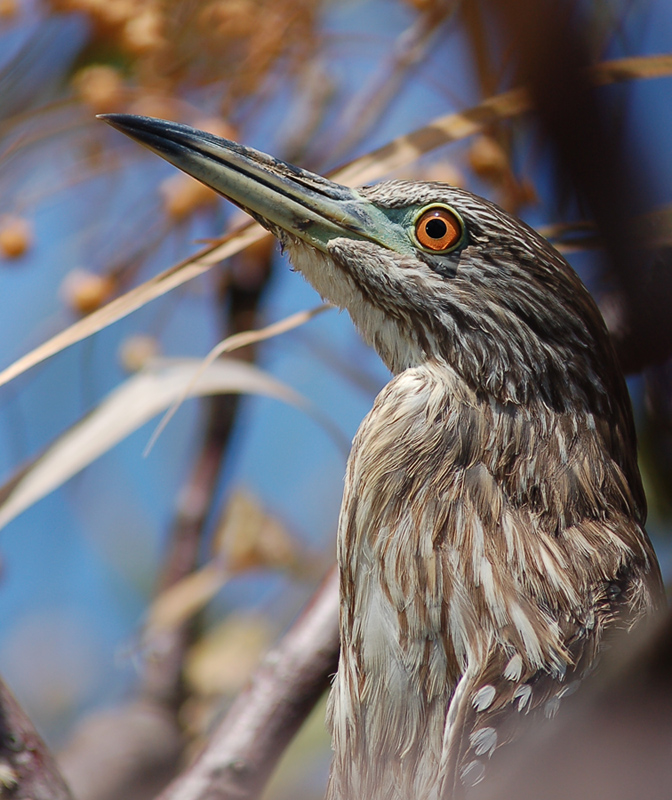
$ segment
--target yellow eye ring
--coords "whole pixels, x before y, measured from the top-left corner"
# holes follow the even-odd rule
[[[462,242],[464,231],[464,225],[457,213],[447,206],[439,205],[433,205],[422,210],[415,221],[414,230],[415,237],[418,243],[423,249],[433,252],[447,253],[456,248]]]

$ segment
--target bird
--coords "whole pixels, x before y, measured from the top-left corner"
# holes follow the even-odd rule
[[[514,739],[525,718],[552,719],[563,702],[595,670],[613,638],[644,620],[665,603],[660,569],[645,528],[646,502],[637,463],[636,437],[628,391],[607,328],[595,302],[570,265],[541,235],[488,200],[445,183],[394,180],[352,189],[248,147],[178,123],[117,113],[102,119],[238,205],[278,238],[293,264],[324,299],[344,310],[393,375],[356,432],[347,464],[337,540],[340,581],[340,658],[326,713],[334,751],[327,791],[327,800],[446,800],[464,796],[485,777],[491,755]]]

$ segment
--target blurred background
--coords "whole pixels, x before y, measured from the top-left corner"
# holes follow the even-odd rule
[[[527,82],[540,111],[536,116],[505,111],[436,148],[389,174],[382,160],[378,175],[452,182],[494,200],[553,238],[600,302],[629,375],[650,512],[648,527],[668,582],[672,577],[672,382],[669,305],[672,181],[672,64],[639,58],[672,52],[672,6],[665,0],[540,3],[565,9],[571,46],[550,68],[538,51],[554,47],[520,25],[520,2],[424,0],[0,0],[0,367],[4,367],[108,303],[190,256],[245,220],[236,209],[94,118],[97,113],[121,111],[183,121],[323,173],[418,129],[417,143],[431,137],[432,123]],[[104,798],[78,763],[81,738],[146,693],[164,700],[180,732],[172,766],[197,749],[266,650],[282,635],[331,565],[348,442],[389,376],[375,354],[362,345],[348,318],[332,310],[277,338],[235,352],[236,357],[258,369],[232,379],[236,391],[283,395],[282,383],[310,403],[234,394],[185,401],[145,457],[143,453],[160,417],[145,423],[144,399],[157,411],[169,405],[137,378],[195,366],[220,339],[319,305],[320,300],[267,238],[48,359],[0,387],[0,472],[6,482],[1,502],[11,502],[18,481],[42,464],[43,484],[5,518],[0,545],[0,671],[54,751],[61,751],[78,798]],[[315,710],[267,791],[269,798],[321,798],[330,758],[322,705]],[[584,65],[631,58],[608,74],[589,73],[602,87],[587,117],[574,121],[565,104],[574,91],[584,91]],[[159,768],[152,784],[139,781],[123,797],[151,797],[168,775]],[[83,419],[95,421],[103,402],[111,403],[108,443],[99,428],[76,426]],[[79,457],[49,449],[59,439]]]

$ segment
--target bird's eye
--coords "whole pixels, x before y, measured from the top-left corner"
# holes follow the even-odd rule
[[[455,212],[444,206],[432,206],[423,211],[415,222],[415,236],[418,242],[423,248],[436,252],[447,252],[453,249],[461,242],[463,235],[463,223]]]

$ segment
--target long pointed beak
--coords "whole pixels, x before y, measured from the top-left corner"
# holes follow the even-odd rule
[[[242,145],[184,125],[159,119],[123,114],[106,114],[99,117],[120,131],[141,143],[180,169],[202,182],[246,211],[276,235],[284,231],[324,251],[330,240],[343,237],[371,240],[386,246],[375,234],[382,222],[380,211],[356,191]]]

